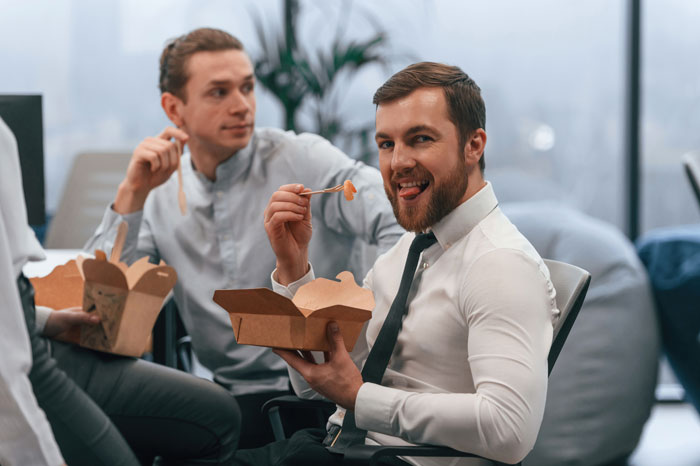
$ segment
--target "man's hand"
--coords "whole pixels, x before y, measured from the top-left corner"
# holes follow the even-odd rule
[[[180,159],[177,145],[178,141],[182,147],[187,141],[189,137],[184,131],[174,127],[166,127],[158,136],[146,138],[135,149],[128,167],[126,176],[120,185],[114,204],[114,209],[117,213],[124,214],[141,210],[150,191],[168,180],[179,165]]]
[[[314,390],[326,398],[349,410],[354,410],[358,391],[363,383],[361,373],[355,365],[345,347],[342,335],[336,322],[330,322],[327,327],[327,334],[331,347],[331,352],[324,352],[324,363],[320,364],[316,363],[311,352],[306,351],[302,352],[303,358],[295,351],[279,349],[272,350],[281,357],[291,366],[301,374],[310,386]]]
[[[310,200],[308,196],[300,196],[299,192],[310,191],[299,184],[283,185],[272,196],[264,213],[264,223],[266,232],[273,250],[277,258],[277,280],[283,285],[287,285],[301,278],[308,270],[308,244],[311,238],[312,230]]]
[[[52,311],[47,320],[43,331],[43,335],[50,338],[59,338],[63,335],[67,334],[70,330],[77,326],[85,324],[88,325],[97,325],[100,321],[99,317],[95,314],[89,314],[85,312],[79,307],[73,307],[58,311]]]

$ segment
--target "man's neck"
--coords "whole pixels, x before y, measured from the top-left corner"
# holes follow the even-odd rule
[[[189,144],[190,153],[192,162],[195,169],[211,181],[216,181],[216,170],[218,166],[233,157],[238,152],[231,152],[223,150],[210,150],[200,145],[193,144]]]

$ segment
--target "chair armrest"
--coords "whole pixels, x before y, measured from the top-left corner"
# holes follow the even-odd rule
[[[286,438],[279,408],[311,409],[316,409],[317,413],[317,422],[319,426],[324,425],[325,418],[322,416],[324,409],[331,409],[335,406],[332,402],[325,400],[318,400],[302,399],[292,395],[285,395],[271,399],[264,403],[261,409],[263,416],[267,416],[270,422],[275,440],[281,440]]]
[[[351,466],[354,465],[368,465],[373,466],[377,465],[380,458],[389,456],[394,457],[402,456],[419,457],[465,457],[484,458],[475,454],[463,452],[446,447],[422,445],[416,446],[407,446],[373,445],[360,444],[352,446],[345,451],[343,464]],[[494,462],[495,465],[501,465],[504,463]]]
[[[274,408],[278,409],[281,407],[308,408],[316,408],[321,409],[328,408],[334,404],[327,400],[307,399],[303,399],[293,395],[285,395],[271,399],[264,403],[261,409],[263,415],[269,415],[270,410]]]

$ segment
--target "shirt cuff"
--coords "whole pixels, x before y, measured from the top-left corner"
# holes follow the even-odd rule
[[[50,308],[45,306],[35,306],[36,313],[35,314],[35,329],[39,334],[43,334],[44,329],[47,321],[50,315],[54,311]]]
[[[277,269],[273,270],[271,276],[272,290],[276,293],[291,299],[296,293],[301,286],[314,280],[315,276],[312,265],[309,262],[309,271],[299,279],[285,286],[275,280]]]
[[[395,417],[393,413],[398,400],[399,394],[397,390],[372,383],[363,383],[358,392],[355,404],[355,420],[357,427],[364,430],[393,435],[397,435],[393,430],[391,420]]]

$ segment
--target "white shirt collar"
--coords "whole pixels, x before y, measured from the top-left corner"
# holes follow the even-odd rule
[[[491,183],[487,181],[484,187],[470,198],[458,206],[431,228],[442,248],[446,250],[468,233],[491,212],[498,206],[498,201],[493,190]]]

